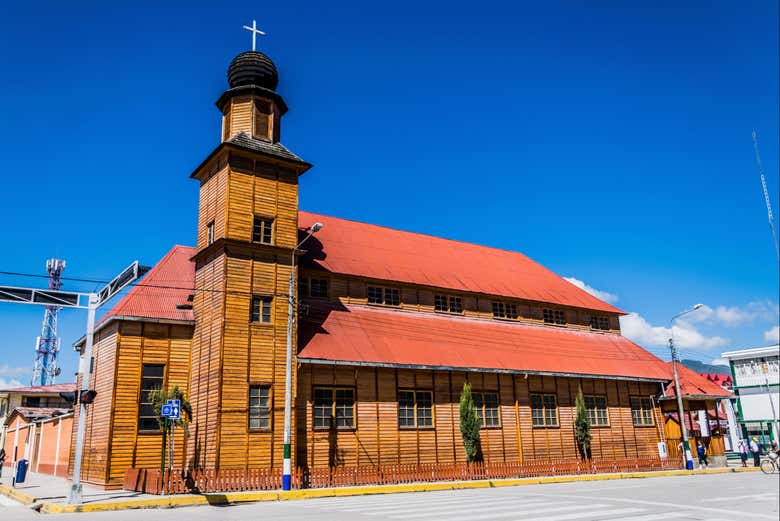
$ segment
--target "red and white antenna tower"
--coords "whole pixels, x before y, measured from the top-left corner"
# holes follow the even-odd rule
[[[59,339],[57,335],[57,319],[61,306],[46,306],[41,332],[36,341],[34,366],[31,381],[32,386],[53,384],[60,371],[57,362],[57,356],[59,349]],[[59,290],[62,284],[61,276],[66,264],[64,260],[56,259],[49,259],[46,263],[46,268],[49,275],[48,284],[48,289]]]

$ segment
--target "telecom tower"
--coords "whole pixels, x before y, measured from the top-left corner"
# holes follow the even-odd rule
[[[31,382],[31,386],[53,384],[60,373],[60,369],[57,364],[57,354],[59,350],[59,340],[57,334],[57,323],[58,313],[61,308],[57,306],[46,306],[41,333],[36,340],[34,367]],[[49,275],[48,288],[52,290],[59,290],[62,284],[61,276],[66,264],[64,260],[56,259],[49,259],[46,263],[46,268]]]

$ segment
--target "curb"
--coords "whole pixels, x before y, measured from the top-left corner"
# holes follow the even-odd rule
[[[157,498],[74,505],[65,505],[46,502],[40,503],[40,512],[52,514],[65,513],[112,511],[135,509],[166,508],[205,505],[220,505],[272,501],[284,501],[331,497],[338,497],[452,490],[506,487],[541,484],[650,478],[659,477],[754,472],[760,469],[749,467],[745,467],[698,470],[678,470],[585,475],[573,476],[557,476],[478,481],[424,483],[409,484],[296,490],[287,492],[276,491],[170,496]],[[0,493],[27,504],[33,504],[38,499],[0,484]]]
[[[35,497],[8,486],[6,485],[0,484],[0,494],[15,500],[25,505],[29,505],[34,503],[38,500]]]

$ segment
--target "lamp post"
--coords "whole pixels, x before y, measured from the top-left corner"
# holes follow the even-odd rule
[[[682,391],[680,387],[677,364],[678,360],[678,353],[673,338],[673,331],[674,321],[678,318],[701,308],[704,304],[695,304],[692,308],[678,314],[671,318],[670,323],[670,333],[669,344],[671,352],[672,360],[675,389],[676,394],[681,431],[683,448],[685,455],[686,465],[686,469],[693,470],[694,467],[692,458],[692,454],[689,441],[687,428],[685,422],[682,397]]]
[[[305,230],[309,234],[292,250],[288,295],[287,339],[286,346],[285,391],[285,396],[283,452],[283,491],[291,490],[291,453],[292,389],[292,367],[293,333],[295,306],[295,257],[299,249],[310,237],[324,227],[321,222],[317,222]]]

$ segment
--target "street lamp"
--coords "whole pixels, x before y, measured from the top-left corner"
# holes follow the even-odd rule
[[[673,338],[673,329],[674,321],[678,318],[701,308],[704,304],[696,304],[691,308],[672,317],[670,321],[670,333],[669,344],[671,352],[675,387],[681,431],[683,448],[685,454],[686,464],[686,468],[691,471],[694,468],[686,424],[685,423],[682,396],[682,391],[680,387],[677,364],[678,358],[678,354]]]
[[[314,234],[323,228],[323,223],[315,222],[311,227],[307,228],[308,234],[293,250],[291,256],[291,264],[289,280],[288,299],[287,334],[286,355],[284,429],[283,448],[283,491],[291,490],[291,453],[292,379],[293,332],[295,303],[295,258],[301,246]]]

